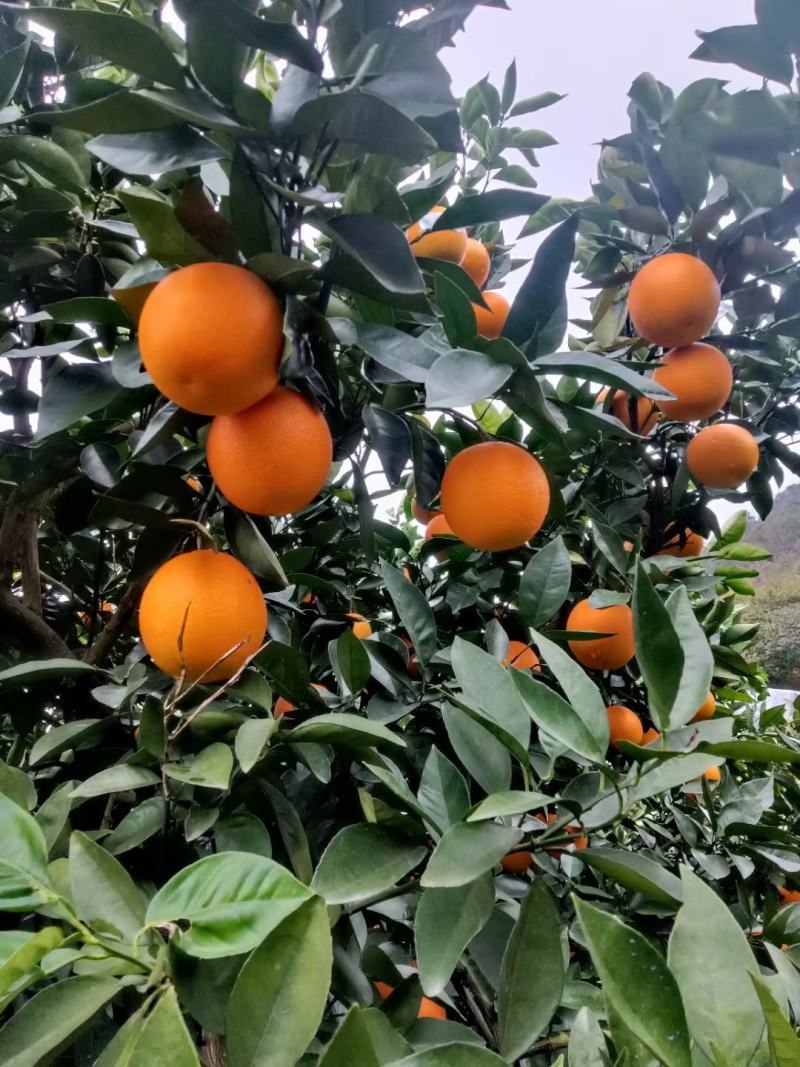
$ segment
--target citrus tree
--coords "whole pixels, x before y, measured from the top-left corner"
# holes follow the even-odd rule
[[[0,1063],[21,1067],[43,1064],[361,1067],[565,1067],[788,1067],[800,1062],[800,858],[797,833],[799,742],[747,651],[758,627],[741,619],[761,551],[743,541],[747,505],[764,517],[786,468],[797,473],[800,311],[800,111],[791,87],[800,13],[789,0],[758,0],[755,23],[703,33],[698,55],[762,74],[764,88],[736,93],[714,78],[676,94],[645,73],[630,88],[630,133],[604,143],[591,197],[580,203],[540,194],[533,171],[552,137],[531,125],[557,94],[518,99],[513,62],[499,88],[483,78],[456,102],[440,55],[477,4],[472,0],[175,0],[175,19],[150,0],[78,0],[50,5],[0,4],[1,389],[0,670]],[[588,285],[588,312],[568,329],[566,287],[572,271]],[[542,235],[531,264],[519,259],[503,230]],[[743,506],[721,529],[712,503],[722,498]]]

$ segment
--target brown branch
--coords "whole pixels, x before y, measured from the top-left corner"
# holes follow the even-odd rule
[[[75,658],[73,653],[62,639],[39,615],[28,608],[8,589],[0,587],[0,633],[9,644],[21,651],[43,655],[46,658]]]
[[[135,614],[145,583],[142,579],[128,584],[116,610],[99,634],[94,642],[84,657],[86,662],[95,666],[100,666],[106,661],[114,645]]]

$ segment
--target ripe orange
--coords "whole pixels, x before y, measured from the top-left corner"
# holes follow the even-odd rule
[[[202,484],[198,478],[194,476],[190,476],[185,479],[187,485],[194,490],[195,493],[202,493],[203,489]]]
[[[703,703],[689,722],[694,723],[710,719],[714,714],[716,707],[716,701],[713,693],[709,692]]]
[[[197,550],[174,557],[159,568],[148,582],[141,599],[139,622],[142,640],[153,661],[167,674],[177,678],[184,669],[187,680],[221,681],[232,677],[250,655],[256,652],[263,640],[267,621],[267,609],[260,589],[253,575],[234,557],[210,550]]]
[[[435,516],[440,512],[424,508],[418,503],[416,496],[412,498],[411,507],[412,513],[415,519],[420,523],[424,525],[430,523]]]
[[[786,904],[793,903],[800,903],[800,891],[793,890],[789,890],[783,887],[779,887],[778,892],[782,899],[782,903]]]
[[[653,400],[642,396],[637,397],[635,408],[636,423],[634,427],[630,414],[629,395],[619,390],[614,390],[611,399],[609,412],[628,428],[643,436],[650,434],[657,424],[660,418],[660,414]],[[605,389],[598,395],[597,402],[604,402],[610,391]]]
[[[279,516],[298,511],[310,504],[324,485],[332,461],[333,447],[330,431],[322,412],[295,390],[280,385],[256,405],[234,414],[219,416],[213,420],[207,442],[207,456],[210,470],[221,492],[238,508],[255,514]]]
[[[464,257],[460,265],[472,279],[476,286],[480,289],[486,284],[491,268],[491,259],[489,251],[483,243],[473,238],[468,238]]]
[[[680,558],[692,558],[701,555],[705,542],[703,536],[686,528],[683,538],[672,528],[669,532],[666,543],[654,555],[667,555]]]
[[[628,741],[638,745],[642,744],[644,733],[641,721],[634,711],[624,706],[618,705],[612,705],[606,708],[609,725],[609,737],[611,746],[617,748],[620,741]]]
[[[692,344],[706,335],[716,320],[721,297],[719,284],[710,267],[695,257],[681,253],[668,253],[652,259],[639,270],[630,287],[629,300],[629,312],[635,328],[642,337],[654,344],[669,348]]]
[[[721,779],[721,769],[717,766],[707,768],[702,777],[711,782],[719,782]]]
[[[590,605],[587,598],[576,603],[569,614],[566,626],[567,630],[582,632],[594,632],[613,635],[605,638],[569,642],[570,649],[574,657],[583,665],[596,669],[611,670],[620,668],[630,661],[634,654],[633,617],[629,605],[617,605],[596,609]]]
[[[199,263],[177,270],[160,281],[148,297],[139,322],[139,339],[142,361],[158,389],[171,400],[193,413],[216,415],[237,412],[257,402],[275,387],[284,344],[282,308],[273,293],[256,275],[239,266],[220,263]]]
[[[479,336],[489,339],[496,339],[502,335],[510,310],[510,305],[506,297],[500,292],[491,291],[483,293],[483,298],[489,309],[482,307],[476,303],[472,303],[472,307],[475,314],[477,330]]]
[[[502,661],[503,666],[511,666],[518,669],[527,670],[541,671],[541,666],[539,658],[535,651],[528,645],[521,641],[509,640],[507,654]]]
[[[347,613],[347,617],[353,619],[352,632],[357,638],[362,639],[369,637],[373,631],[370,623],[366,620],[364,616],[357,613]]]
[[[653,380],[674,394],[675,399],[657,401],[657,406],[669,419],[679,422],[690,422],[710,418],[729,400],[733,385],[733,374],[730,362],[720,350],[708,344],[694,343],[670,350],[663,358],[662,363],[653,373]]]
[[[446,1019],[447,1016],[445,1008],[429,998],[422,996],[417,1018],[427,1018]],[[394,987],[382,981],[375,981],[374,984],[381,998],[386,999],[394,991]]]
[[[408,671],[411,676],[419,676],[419,663],[413,643],[408,637],[402,637],[401,639],[408,649]]]
[[[500,551],[519,547],[535,535],[544,523],[550,503],[550,490],[544,470],[538,461],[521,447],[507,442],[490,441],[467,447],[456,455],[447,466],[441,485],[441,497],[443,512],[455,535],[474,548],[486,551]]]
[[[278,697],[273,710],[273,717],[278,718],[287,713],[297,710],[295,705],[291,704],[285,697]],[[312,687],[321,692],[328,692],[326,687],[317,683],[312,683]]]
[[[415,257],[433,258],[461,264],[467,249],[467,234],[461,230],[449,230],[431,231],[436,221],[436,216],[446,210],[442,204],[430,209],[422,219],[408,228],[406,235]]]
[[[587,837],[583,835],[581,828],[578,824],[568,824],[563,828],[572,838],[572,844],[576,850],[582,850],[588,847],[589,842]],[[567,850],[571,846],[564,844],[550,846],[547,849],[548,854],[552,856],[558,856],[558,854]],[[558,820],[558,815],[553,813],[546,816],[546,820],[548,824],[552,824]]]
[[[652,727],[650,727],[644,733],[642,738],[641,745],[646,746],[656,742],[660,740],[662,735],[659,731]]]
[[[702,429],[690,442],[686,451],[686,462],[695,481],[710,488],[723,489],[735,488],[747,480],[759,465],[759,447],[750,432],[741,426],[729,423],[717,423]]]
[[[504,872],[512,874],[521,874],[528,870],[533,864],[533,856],[531,852],[523,850],[509,853],[501,859],[501,866]]]
[[[424,540],[427,541],[436,536],[456,536],[443,514],[437,513],[427,524],[424,534]]]

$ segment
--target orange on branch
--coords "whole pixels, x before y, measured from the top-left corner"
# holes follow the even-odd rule
[[[218,416],[213,420],[207,442],[207,456],[210,470],[221,492],[238,508],[259,515],[281,516],[298,511],[310,504],[324,484],[332,462],[333,448],[331,434],[322,412],[301,394],[290,388],[279,386],[258,403],[236,414]]]
[[[609,726],[609,738],[611,746],[618,749],[620,742],[627,741],[637,745],[641,745],[644,737],[644,730],[640,719],[637,714],[627,707],[620,705],[612,705],[606,708]]]
[[[541,666],[539,658],[533,648],[521,641],[510,639],[506,655],[502,661],[504,667],[511,666],[518,669],[527,670],[541,671]]]
[[[800,891],[787,889],[784,887],[779,887],[777,891],[781,898],[783,904],[791,904],[800,903]]]
[[[657,424],[660,418],[660,414],[653,400],[643,396],[636,397],[635,408],[635,420],[631,418],[630,403],[630,395],[619,390],[614,390],[611,399],[609,412],[628,428],[643,436],[649,435]],[[598,395],[597,402],[604,402],[610,391],[605,389]]]
[[[720,287],[714,274],[704,262],[693,256],[682,253],[668,253],[652,259],[640,269],[631,284],[629,296],[629,312],[637,332],[651,343],[671,348],[692,344],[706,335],[714,324],[718,313],[721,296]]]
[[[550,502],[550,490],[543,467],[532,455],[519,446],[507,442],[489,441],[468,447],[456,455],[447,466],[441,485],[441,499],[444,516],[457,537],[474,548],[486,551],[502,551],[522,546],[540,530],[546,518]]]
[[[159,568],[148,582],[141,599],[139,623],[142,640],[153,661],[167,674],[177,678],[184,670],[187,680],[221,681],[232,677],[250,655],[260,647],[266,630],[267,610],[262,593],[253,575],[233,556],[210,550],[198,550],[174,557]]]
[[[409,227],[406,233],[412,251],[415,257],[430,258],[461,264],[466,252],[468,239],[466,233],[461,230],[449,229],[435,231],[431,229],[435,224],[437,215],[445,210],[445,206],[439,205],[430,209],[422,219]]]
[[[273,717],[278,718],[283,715],[297,710],[296,706],[283,697],[278,697],[273,710]],[[320,692],[330,692],[326,687],[318,683],[312,683],[312,687]]]
[[[734,424],[721,422],[703,428],[690,442],[686,451],[686,462],[693,479],[700,484],[714,489],[733,489],[745,482],[757,468],[759,460],[759,449],[754,437],[747,429]]]
[[[663,358],[661,365],[654,371],[653,380],[674,394],[674,399],[656,401],[658,407],[669,419],[679,422],[691,422],[709,418],[719,411],[730,397],[733,385],[733,372],[730,362],[720,350],[708,344],[695,343],[670,350]]]
[[[349,612],[346,617],[354,620],[353,624],[351,628],[353,633],[357,638],[362,639],[369,637],[373,632],[370,622],[362,615],[357,613]]]
[[[662,735],[659,731],[652,727],[649,727],[644,733],[642,738],[641,745],[646,746],[656,742],[660,740]]]
[[[510,305],[506,297],[500,292],[491,291],[482,293],[487,309],[476,303],[472,303],[472,307],[475,314],[477,331],[478,335],[487,339],[496,339],[502,335],[510,310]]]
[[[679,558],[692,558],[701,555],[705,542],[703,536],[686,528],[683,537],[673,529],[669,532],[666,542],[654,555],[667,555]]]
[[[709,692],[703,703],[689,722],[693,723],[707,720],[713,717],[716,707],[716,700],[713,693]]]
[[[411,504],[411,508],[414,518],[420,523],[425,525],[431,522],[440,512],[422,507],[418,502],[416,496],[413,496]]]
[[[270,289],[254,273],[235,265],[220,263],[198,263],[175,271],[158,283],[147,299],[139,323],[139,341],[142,360],[157,388],[169,399],[189,411],[210,416],[237,412],[254,404],[276,387],[284,343],[282,307]]]
[[[533,854],[529,851],[523,850],[509,853],[501,859],[501,866],[504,872],[511,874],[521,874],[528,870],[533,864]]]
[[[588,838],[583,833],[579,824],[568,824],[562,829],[572,837],[571,845],[578,851],[587,848],[589,843]],[[566,844],[555,844],[547,848],[548,854],[555,857],[569,849],[570,845]],[[552,824],[558,821],[559,816],[554,813],[546,815],[546,820],[548,824]]]
[[[446,1019],[447,1016],[445,1008],[429,998],[422,996],[420,1003],[417,1018],[427,1018]],[[376,979],[373,983],[381,998],[386,1000],[394,991],[394,987],[387,983]]]
[[[566,626],[567,631],[592,632],[611,635],[607,637],[569,642],[571,654],[583,665],[594,669],[609,670],[621,668],[633,658],[634,652],[633,618],[630,606],[623,604],[596,609],[591,606],[587,598],[576,603],[569,614]]]
[[[468,238],[464,257],[460,265],[470,277],[479,289],[483,288],[489,276],[491,265],[491,257],[488,249],[483,243],[473,238]]]

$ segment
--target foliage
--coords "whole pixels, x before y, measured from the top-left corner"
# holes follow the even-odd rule
[[[180,35],[151,0],[78,0],[29,8],[0,4],[1,411],[14,423],[0,438],[0,631],[8,643],[0,670],[0,1008],[0,1063],[188,1064],[443,1067],[580,1064],[758,1065],[795,1063],[800,1005],[798,908],[776,892],[798,875],[798,742],[778,711],[764,710],[766,674],[746,657],[755,631],[741,616],[761,550],[745,541],[743,518],[719,530],[708,491],[693,484],[683,459],[692,428],[666,420],[646,439],[609,412],[600,385],[653,397],[656,350],[632,333],[626,287],[639,265],[668,248],[700,254],[721,280],[725,313],[712,339],[732,360],[736,384],[725,413],[757,436],[761,465],[743,490],[721,494],[768,516],[783,465],[796,472],[800,266],[792,250],[800,218],[800,112],[788,86],[800,31],[794,4],[762,0],[756,25],[704,33],[699,55],[756,70],[779,87],[737,93],[708,78],[675,93],[645,73],[630,88],[631,132],[604,144],[592,197],[578,204],[535,192],[538,152],[554,142],[527,118],[559,101],[553,92],[518,101],[513,63],[499,89],[483,78],[456,102],[439,55],[477,4],[471,0],[228,0],[180,0]],[[285,305],[283,378],[321,406],[335,439],[334,469],[320,497],[301,513],[274,522],[241,513],[219,496],[204,459],[208,420],[164,401],[140,366],[135,325],[146,295],[171,268],[206,260],[244,263],[271,286]],[[136,636],[135,613],[145,581],[163,560],[192,546],[198,527],[256,574],[269,608],[269,641],[230,684],[184,686],[153,668]],[[424,543],[410,504],[434,505],[447,460],[489,436],[521,444],[542,461],[552,489],[548,521],[530,545],[490,555],[444,537]],[[503,338],[475,337],[476,285],[457,265],[414,257],[401,231],[445,200],[437,228],[466,227],[493,251],[489,289],[525,268]],[[597,606],[633,602],[638,659],[612,673],[584,672],[567,650],[564,627],[571,604],[593,594]],[[623,702],[664,733],[660,746],[607,748],[606,705]],[[597,294],[562,352],[572,264]],[[545,237],[531,265],[516,260],[502,224],[514,218]],[[699,560],[656,555],[678,526],[710,537]],[[510,638],[536,644],[543,670],[533,675],[501,667]],[[687,723],[711,675],[719,709],[711,721]],[[514,876],[499,865],[510,850],[531,852],[531,871]],[[354,611],[369,620],[374,633],[359,643],[350,630]],[[295,710],[273,716],[279,695]],[[701,775],[721,765],[719,787]]]

